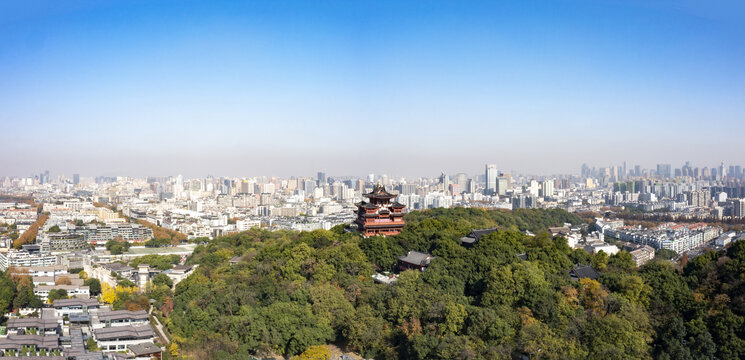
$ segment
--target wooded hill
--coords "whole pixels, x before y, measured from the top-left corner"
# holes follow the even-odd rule
[[[326,231],[299,232],[254,230],[215,239],[207,245],[198,246],[187,262],[200,265],[195,274],[176,285],[173,309],[166,320],[180,357],[199,359],[245,359],[250,355],[296,355],[313,345],[332,343],[369,358],[384,359],[510,359],[520,355],[533,359],[738,359],[745,356],[743,336],[745,244],[737,243],[726,252],[712,252],[691,260],[681,272],[668,262],[654,261],[637,270],[629,254],[590,256],[582,250],[570,250],[564,238],[552,238],[540,230],[568,222],[579,223],[583,220],[561,210],[488,211],[477,209],[441,209],[408,213],[406,229],[398,236],[361,238],[356,234],[345,232],[342,226]],[[370,277],[376,269],[392,269],[397,256],[410,250],[427,251],[436,256],[425,272],[405,271],[394,285],[375,284]],[[567,273],[577,263],[591,264],[602,273],[599,280],[571,281]],[[472,229],[496,226],[502,230],[484,237],[470,250],[460,245],[459,239]],[[230,265],[228,259],[240,256],[238,264]],[[538,234],[534,237],[523,234],[523,229]]]

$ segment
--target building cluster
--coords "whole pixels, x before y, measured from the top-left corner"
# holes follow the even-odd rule
[[[40,309],[23,309],[18,313],[9,314],[4,333],[0,334],[0,356],[36,358],[83,359],[101,360],[138,359],[161,359],[162,348],[155,344],[156,335],[151,326],[148,313],[144,311],[112,310],[109,306],[100,304],[98,300],[81,297],[55,300],[51,306]],[[87,346],[92,340],[98,349],[92,349]]]
[[[722,231],[721,227],[710,226],[704,223],[683,224],[673,223],[664,223],[650,229],[643,228],[639,225],[635,226],[625,226],[623,220],[615,220],[609,221],[602,219],[596,219],[595,227],[605,235],[623,241],[641,245],[647,245],[655,249],[665,249],[674,251],[680,254],[709,244],[721,235]]]
[[[142,359],[161,358],[162,348],[155,344],[156,336],[151,326],[149,314],[145,311],[114,310],[91,296],[89,287],[77,273],[70,273],[66,265],[14,266],[8,269],[13,276],[29,276],[34,286],[33,291],[45,304],[42,308],[20,309],[5,315],[8,319],[5,329],[0,329],[0,356],[53,357],[83,359]],[[86,266],[89,276],[116,287],[116,281],[110,281],[93,267],[110,270],[104,275],[109,276],[116,270],[145,289],[148,285],[154,271],[147,265],[140,265],[137,272],[124,273],[128,266],[121,263]],[[177,282],[188,276],[193,267],[175,266],[171,271],[164,271]],[[53,290],[64,290],[68,297],[60,299],[47,298]]]

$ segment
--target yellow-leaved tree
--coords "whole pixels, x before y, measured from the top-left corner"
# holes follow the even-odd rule
[[[319,345],[317,346],[311,346],[305,350],[302,354],[292,357],[291,360],[327,360],[331,359],[331,354],[329,348],[324,345]]]
[[[106,283],[102,283],[101,286],[101,294],[102,300],[104,303],[111,304],[117,300],[118,298],[117,293],[115,288]]]

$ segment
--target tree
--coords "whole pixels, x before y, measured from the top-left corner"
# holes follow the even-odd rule
[[[61,232],[61,230],[59,226],[57,225],[51,226],[48,230],[49,233],[57,233]]]
[[[159,286],[166,286],[169,288],[173,287],[173,282],[171,278],[165,274],[163,273],[159,273],[154,277],[152,281],[154,285]]]
[[[106,249],[113,255],[118,255],[128,251],[131,245],[128,241],[119,240],[113,239],[115,240],[109,240],[105,245]]]
[[[84,281],[84,285],[89,287],[89,292],[90,290],[91,295],[96,296],[100,294],[101,294],[101,284],[99,280],[95,278],[89,278]]]
[[[128,279],[120,279],[117,283],[118,287],[130,288],[136,286],[135,283]]]
[[[66,299],[68,298],[68,294],[66,290],[62,289],[52,289],[47,296],[47,300],[49,304],[54,302],[54,300],[61,299]]]
[[[628,252],[624,251],[619,251],[619,252],[609,257],[608,261],[608,265],[611,266],[616,267],[623,270],[629,271],[637,266],[634,260],[632,255]]]
[[[291,360],[331,360],[331,353],[327,346],[321,345],[318,346],[312,346],[306,349],[302,354],[292,357]]]
[[[47,213],[42,213],[32,225],[25,231],[21,234],[19,238],[14,241],[13,246],[16,249],[20,249],[24,244],[28,244],[33,243],[36,239],[38,232],[39,228],[42,227],[48,218],[49,217]]]
[[[599,251],[599,252],[592,257],[592,266],[597,270],[602,271],[606,269],[608,262],[608,255],[602,250]]]
[[[86,345],[89,352],[94,352],[99,351],[99,347],[97,343],[93,338],[94,337],[89,337],[86,342]]]
[[[117,293],[115,288],[106,283],[102,283],[104,284],[101,284],[102,289],[101,290],[102,301],[105,303],[109,304],[113,304],[118,298]]]

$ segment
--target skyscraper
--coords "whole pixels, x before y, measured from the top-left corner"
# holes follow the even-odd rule
[[[485,167],[485,182],[486,180],[485,189],[485,194],[489,195],[496,194],[497,190],[497,168],[495,164],[487,164]]]
[[[325,172],[318,172],[317,175],[317,182],[319,186],[323,186],[327,181],[326,175]]]
[[[671,171],[671,165],[669,164],[657,164],[657,175],[663,178],[670,178],[672,174]]]
[[[79,174],[73,174],[73,183],[74,185],[78,185],[79,183],[80,178]]]

